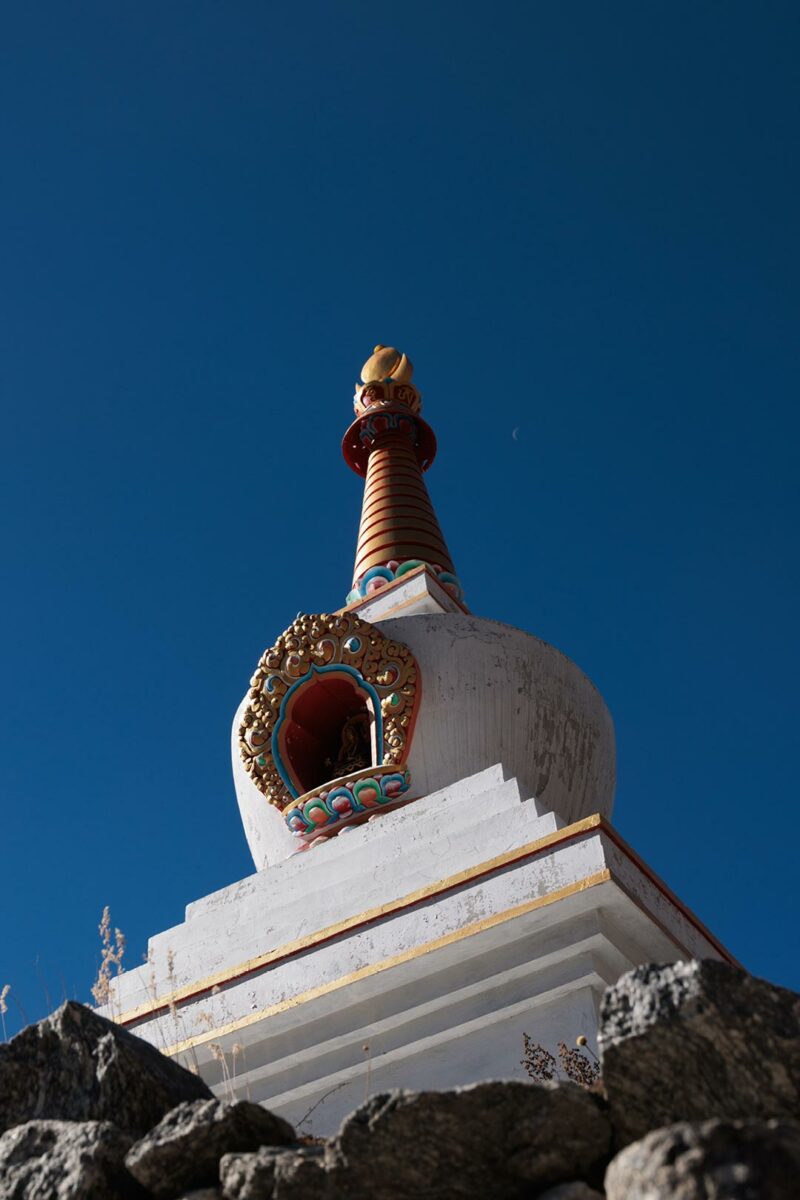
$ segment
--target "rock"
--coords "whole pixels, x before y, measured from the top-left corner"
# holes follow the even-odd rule
[[[604,1200],[604,1195],[582,1181],[571,1181],[537,1194],[537,1200]]]
[[[800,1171],[800,1124],[788,1121],[734,1121],[713,1120],[697,1124],[680,1123],[652,1132],[619,1153],[608,1167],[605,1183],[608,1200],[721,1200],[794,1200],[797,1196]]]
[[[220,1173],[223,1195],[227,1200],[339,1200],[324,1167],[324,1147],[313,1145],[280,1149],[265,1147],[252,1154],[227,1154],[220,1162]],[[354,1194],[351,1200],[358,1200]]]
[[[800,1118],[800,995],[755,978],[728,964],[710,960],[698,960],[662,966],[646,965],[625,974],[605,993],[601,1013],[600,1046],[602,1073],[618,1145],[623,1146],[653,1129],[679,1121],[699,1121],[712,1118]]]
[[[347,1118],[326,1151],[326,1166],[332,1181],[342,1192],[368,1195],[373,1200],[397,1200],[397,1196],[456,1197],[490,1196],[497,1200],[576,1179],[594,1181],[600,1177],[612,1143],[610,1125],[601,1099],[572,1083],[538,1085],[513,1082],[487,1082],[446,1092],[398,1092],[376,1096]]]
[[[160,1053],[157,1049],[80,1004],[69,1000],[46,1019],[23,1030],[8,1043],[0,1045],[0,1131],[33,1119],[52,1119],[64,1121],[112,1121],[118,1128],[135,1136],[143,1134],[171,1109],[184,1100],[211,1098],[211,1092],[203,1081]]]
[[[179,1200],[224,1200],[223,1194],[219,1188],[215,1187],[197,1189],[183,1194]]]
[[[169,1199],[191,1189],[215,1186],[219,1181],[219,1161],[224,1153],[253,1151],[264,1145],[281,1146],[294,1141],[294,1131],[289,1124],[259,1105],[248,1101],[234,1103],[212,1100],[183,1102],[171,1111],[131,1149],[126,1158],[126,1165],[131,1174],[156,1197]]]
[[[223,1192],[227,1200],[336,1200],[346,1196],[358,1200],[455,1200],[475,1197],[508,1200],[531,1196],[536,1190],[559,1183],[584,1179],[599,1182],[611,1147],[611,1129],[602,1100],[573,1084],[536,1085],[511,1082],[490,1082],[445,1092],[397,1092],[375,1096],[344,1121],[339,1134],[323,1147],[264,1148],[251,1155],[226,1155],[219,1166]],[[592,1194],[576,1192],[564,1200],[591,1200]]]
[[[107,1200],[111,1197],[133,1200],[147,1195],[124,1168],[124,1157],[132,1140],[109,1122],[73,1122],[49,1120],[32,1120],[10,1129],[0,1137],[0,1200]]]

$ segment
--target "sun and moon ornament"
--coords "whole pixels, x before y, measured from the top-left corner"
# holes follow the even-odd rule
[[[291,831],[302,839],[337,831],[340,826],[398,801],[411,787],[406,762],[419,700],[419,677],[416,661],[406,645],[386,638],[379,629],[352,613],[300,615],[262,656],[252,679],[248,700],[238,731],[240,755],[251,778],[270,804],[281,810]]]

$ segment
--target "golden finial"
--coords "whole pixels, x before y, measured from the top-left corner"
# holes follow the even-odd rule
[[[397,383],[411,383],[413,367],[406,355],[392,347],[387,347],[379,344],[374,347],[374,352],[364,365],[361,372],[361,380],[365,384],[390,380]]]

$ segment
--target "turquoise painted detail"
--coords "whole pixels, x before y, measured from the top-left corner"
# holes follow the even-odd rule
[[[355,668],[342,664],[330,664],[322,667],[312,666],[308,672],[290,687],[283,698],[276,723],[273,730],[271,741],[271,750],[274,763],[283,782],[294,800],[301,794],[293,784],[279,754],[279,732],[285,719],[287,704],[294,693],[316,675],[334,672],[349,674],[356,680],[359,688],[367,694],[371,702],[376,726],[376,744],[382,751],[383,743],[383,725],[380,700],[376,691]]]
[[[285,819],[290,830],[298,837],[340,824],[361,813],[384,806],[404,795],[410,789],[410,776],[407,768],[389,769],[385,768],[375,768],[374,774],[330,789],[321,789],[306,800],[286,812]]]
[[[442,571],[438,573],[438,578],[444,583],[450,584],[453,588],[457,589],[456,594],[456,598],[463,601],[463,590],[459,579],[452,573]]]
[[[449,592],[459,601],[463,601],[463,589],[459,579],[452,573],[437,569],[434,565],[417,559],[411,559],[395,565],[376,566],[369,569],[354,585],[353,589],[348,593],[346,601],[348,605],[375,593],[387,584],[419,567],[425,566],[444,584]],[[381,581],[377,587],[369,587],[376,580]]]
[[[413,560],[406,560],[397,567],[395,571],[395,578],[399,578],[410,571],[418,567],[426,565],[420,560],[411,559]]]
[[[395,578],[394,574],[390,568],[382,566],[377,566],[370,569],[364,574],[359,582],[359,587],[362,595],[366,595],[369,590],[369,583],[375,579],[382,579],[389,582]]]

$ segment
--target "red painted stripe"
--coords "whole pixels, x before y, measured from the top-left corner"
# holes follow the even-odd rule
[[[392,529],[369,534],[366,538],[359,536],[356,558],[363,557],[367,546],[377,540],[382,544],[390,539],[396,543],[402,542],[404,544],[417,541],[429,547],[438,546],[447,554],[445,541],[439,530],[434,532],[425,530],[420,527],[411,525],[403,527],[412,536],[400,536],[401,530],[396,535]]]
[[[386,503],[383,508],[399,515],[404,515],[419,514],[430,517],[435,514],[431,505],[418,504],[412,499],[399,499],[397,503]],[[361,520],[368,519],[372,519],[372,514],[362,512]],[[379,509],[382,506],[374,506]]]
[[[394,518],[408,522],[416,520],[420,520],[435,524],[438,530],[438,523],[432,508],[424,506],[415,506],[388,504],[372,513],[362,514],[359,530],[363,530],[375,524],[376,521]],[[408,511],[400,511],[404,508]]]
[[[394,465],[401,466],[401,465],[420,470],[415,454],[410,449],[408,453],[390,453],[374,452],[370,457],[368,467],[368,471],[372,471]]]
[[[367,477],[365,487],[367,491],[371,488],[392,479],[401,479],[422,482],[422,472],[411,465],[393,465],[385,470],[381,469],[370,473]]]
[[[416,482],[421,481],[422,475],[420,471],[404,467],[398,468],[394,466],[390,469],[373,473],[368,477],[365,487],[365,491],[369,491],[374,486],[393,480],[408,480]]]
[[[365,488],[365,496],[369,496],[378,488],[394,485],[400,488],[424,488],[427,492],[427,486],[420,472],[411,472],[403,469],[384,473],[367,480]]]
[[[423,479],[418,475],[396,474],[388,474],[383,476],[369,480],[365,487],[365,497],[370,497],[375,494],[377,490],[393,486],[409,490],[423,490],[427,492],[427,488]]]
[[[433,510],[424,506],[417,507],[406,513],[400,512],[401,505],[388,504],[383,507],[361,517],[359,535],[368,528],[374,525],[377,521],[393,519],[409,524],[413,524],[416,520],[434,524],[439,532],[441,532]]]
[[[432,542],[438,542],[446,550],[444,540],[439,530],[430,531],[411,525],[390,529],[380,530],[366,538],[359,536],[357,557],[363,557],[372,543],[377,542],[381,544],[381,539],[390,539],[395,543],[411,543],[421,538],[428,539]]]
[[[397,445],[380,447],[372,450],[370,454],[370,466],[393,461],[416,461],[416,452],[410,444],[406,443],[402,443]]]
[[[602,831],[648,878],[653,885],[676,906],[688,922],[710,942],[725,960],[737,966],[741,965],[695,915],[653,871],[603,817],[600,827]],[[618,886],[624,886],[618,881]]]
[[[376,492],[366,492],[361,516],[370,514],[375,507],[391,507],[394,500],[398,503],[420,503],[425,507],[433,511],[433,506],[428,493],[423,484],[416,488],[406,485],[402,489],[395,486],[389,485]]]
[[[398,463],[394,462],[389,464],[380,464],[367,475],[367,487],[378,479],[382,479],[401,476],[420,479],[423,475],[416,463]]]
[[[373,522],[376,518],[387,517],[404,507],[411,508],[414,512],[435,520],[435,515],[432,506],[414,502],[409,497],[394,503],[390,500],[373,506],[368,510],[362,513],[360,523],[362,527],[367,523]]]
[[[433,513],[416,512],[411,514],[401,513],[394,509],[390,509],[383,515],[376,515],[370,522],[360,524],[358,539],[360,543],[364,535],[381,523],[393,521],[396,528],[426,528],[440,536],[443,536],[440,528]]]
[[[377,458],[373,456],[370,460],[368,468],[368,472],[374,472],[380,470],[392,470],[396,468],[402,468],[416,471],[421,474],[421,469],[415,456],[411,455],[407,456],[394,455]]]

